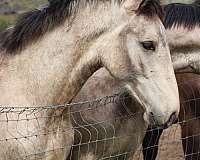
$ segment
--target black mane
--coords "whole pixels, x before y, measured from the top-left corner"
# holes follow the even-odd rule
[[[3,49],[7,51],[7,53],[14,53],[14,52],[22,49],[29,44],[37,40],[42,36],[49,31],[53,30],[56,27],[60,25],[64,22],[66,18],[68,18],[77,10],[80,0],[49,0],[49,4],[47,7],[40,10],[36,9],[32,11],[26,13],[21,16],[17,21],[16,25],[11,29],[4,31],[0,33],[0,49]],[[162,19],[163,11],[159,0],[143,0],[143,4],[139,7],[138,13],[151,18],[152,17],[156,15],[158,15]],[[98,4],[98,0],[84,0],[88,3],[93,3],[93,1],[97,2]],[[115,0],[119,3],[123,0]]]
[[[1,48],[5,48],[8,52],[12,53],[13,51],[22,49],[25,45],[35,40],[36,40],[47,32],[53,29],[64,21],[64,19],[70,15],[71,9],[72,0],[54,0],[56,1],[50,3],[48,7],[44,8],[41,10],[36,9],[34,10],[21,15],[18,19],[16,24],[13,28],[12,30],[7,31],[3,31],[0,35],[4,37],[1,41]]]
[[[200,0],[195,0],[193,3],[193,4],[200,5]]]
[[[188,29],[192,29],[196,26],[200,26],[200,6],[196,4],[198,2],[191,4],[186,4],[174,3],[166,5],[164,8],[165,13],[164,24],[166,28],[178,27],[182,26]]]

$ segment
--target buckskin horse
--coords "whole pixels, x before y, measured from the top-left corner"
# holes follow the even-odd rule
[[[0,101],[1,108],[9,110],[0,115],[1,122],[2,121],[0,137],[1,141],[0,146],[0,157],[5,160],[8,159],[46,159],[51,160],[60,159],[65,160],[69,155],[71,148],[74,143],[74,131],[71,120],[69,107],[50,107],[33,114],[23,114],[19,116],[24,110],[16,112],[25,106],[34,106],[36,110],[40,106],[68,104],[76,95],[87,80],[94,72],[103,67],[117,80],[127,88],[130,93],[145,110],[145,119],[159,126],[171,123],[178,114],[179,110],[178,90],[165,33],[165,29],[159,17],[163,16],[160,7],[158,0],[105,0],[101,1],[93,0],[57,0],[51,1],[47,7],[40,10],[34,10],[23,14],[14,26],[6,30],[1,33],[0,50],[0,88],[1,92]],[[159,107],[162,101],[163,106]]]

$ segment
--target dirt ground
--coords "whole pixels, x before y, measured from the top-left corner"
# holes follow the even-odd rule
[[[184,156],[181,141],[181,132],[180,127],[179,125],[175,125],[164,131],[160,140],[159,147],[159,152],[157,158],[157,160],[184,160]],[[139,149],[134,158],[134,160],[143,160],[142,155],[141,149]]]

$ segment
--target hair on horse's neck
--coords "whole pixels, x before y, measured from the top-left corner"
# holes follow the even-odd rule
[[[0,41],[0,48],[6,49],[7,53],[14,54],[18,51],[22,50],[23,48],[32,42],[36,41],[37,40],[47,32],[52,30],[58,26],[64,23],[67,18],[73,17],[76,13],[82,1],[80,0],[49,0],[49,5],[41,10],[37,10],[37,9],[26,13],[21,16],[20,17],[17,21],[16,25],[12,28],[8,30],[1,33],[0,34],[2,38]],[[163,11],[159,0],[144,0],[145,4],[138,9],[138,13],[139,15],[143,15],[149,18],[156,16],[163,17]],[[82,4],[98,5],[100,1],[96,0],[95,0],[85,0],[86,2]],[[119,4],[123,1],[122,0],[105,0],[102,2],[106,2],[117,1],[115,2]]]

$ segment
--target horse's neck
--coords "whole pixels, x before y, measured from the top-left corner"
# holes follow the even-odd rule
[[[175,48],[185,46],[195,46],[200,47],[200,43],[199,38],[200,40],[200,27],[198,26],[190,30],[186,28],[182,27],[175,28],[169,29],[167,29],[167,36],[170,47],[171,48]]]
[[[111,7],[116,8],[116,4],[112,4],[108,3],[108,6],[103,5],[95,8],[93,14],[90,8],[86,8],[79,11],[70,26],[68,20],[61,26],[48,33],[35,43],[29,46],[16,56],[9,58],[8,63],[1,71],[2,79],[0,83],[0,90],[4,92],[4,96],[0,96],[0,104],[26,105],[27,104],[35,105],[56,104],[68,102],[76,95],[86,81],[94,72],[100,68],[100,54],[96,52],[104,53],[106,47],[110,48],[108,43],[105,42],[104,37],[110,37],[111,40],[114,37],[108,36],[103,36],[108,34],[107,31],[114,25],[119,23],[117,18],[121,16],[112,16],[113,12],[117,12],[116,9],[109,9],[105,7]],[[12,102],[9,101],[12,96]]]
[[[87,51],[89,46],[84,41],[79,41],[73,36],[69,32],[68,36],[62,36],[63,31],[66,27],[60,27],[51,33],[47,34],[43,39],[32,45],[27,48],[17,55],[8,58],[6,65],[1,67],[0,75],[1,75],[0,89],[4,95],[0,96],[0,105],[42,105],[62,103],[70,101],[75,95],[79,90],[85,82],[91,75],[95,71],[100,67],[97,60],[95,53],[89,52],[88,54]]]
[[[167,32],[168,41],[170,46],[173,64],[175,70],[181,70],[181,72],[194,72],[200,73],[200,62],[199,64],[200,58],[200,40],[199,42],[200,37],[198,33],[200,32],[200,28],[198,27],[193,28],[190,30],[186,29],[188,28],[181,27],[176,28],[168,29]],[[189,68],[187,67],[190,66]]]

